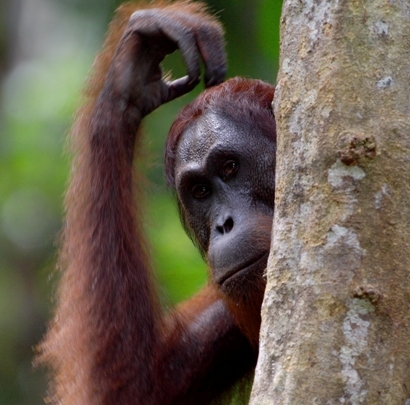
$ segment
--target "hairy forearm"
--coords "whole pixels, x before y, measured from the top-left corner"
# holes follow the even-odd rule
[[[87,166],[83,177],[90,180],[88,212],[84,212],[83,227],[90,230],[85,233],[89,238],[85,242],[88,260],[82,271],[88,272],[89,282],[90,305],[89,320],[90,336],[99,343],[99,351],[93,355],[91,362],[95,371],[92,376],[95,383],[107,388],[107,394],[130,397],[129,389],[135,392],[136,403],[142,403],[149,387],[132,384],[132,380],[138,381],[138,375],[143,370],[148,376],[153,368],[153,355],[158,343],[160,314],[147,257],[147,251],[138,220],[139,200],[134,189],[133,155],[140,118],[139,111],[134,107],[127,105],[121,100],[103,91],[96,103],[90,119],[88,130]],[[121,363],[116,364],[112,359],[121,359]],[[104,399],[104,388],[99,393]]]

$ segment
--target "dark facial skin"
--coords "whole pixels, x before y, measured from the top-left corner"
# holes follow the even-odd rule
[[[261,135],[257,128],[250,128],[236,123],[229,119],[208,111],[185,131],[179,142],[176,164],[176,186],[179,199],[185,214],[185,220],[190,226],[201,246],[206,252],[214,281],[226,292],[234,289],[228,285],[264,274],[269,253],[274,202],[275,144],[269,137]]]

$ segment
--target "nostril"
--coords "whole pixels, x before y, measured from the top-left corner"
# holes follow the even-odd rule
[[[229,233],[232,229],[234,225],[233,220],[230,216],[225,222],[223,228],[225,233]]]
[[[220,225],[216,226],[216,229],[218,233],[223,234],[224,232],[224,227],[222,226],[218,226]]]
[[[216,228],[217,232],[223,235],[229,233],[232,229],[234,225],[233,219],[230,217],[226,219],[223,225],[217,225]]]

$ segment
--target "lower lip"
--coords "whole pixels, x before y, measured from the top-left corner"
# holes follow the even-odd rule
[[[222,281],[218,282],[219,285],[223,285],[226,282],[240,275],[253,270],[254,267],[259,267],[260,263],[264,262],[266,263],[268,258],[269,252],[266,252],[256,260],[245,267],[234,271],[234,272],[227,277],[222,280]]]

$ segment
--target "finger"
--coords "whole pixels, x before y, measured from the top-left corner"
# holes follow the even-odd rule
[[[197,42],[192,30],[188,29],[186,25],[180,23],[180,21],[173,18],[165,19],[167,20],[163,20],[162,32],[177,44],[180,51],[186,67],[188,76],[193,83],[196,83],[200,77],[200,66],[198,52]]]
[[[163,104],[173,100],[189,92],[199,83],[199,78],[195,83],[187,76],[182,77],[171,82],[166,82],[159,80],[147,84],[144,89],[143,94],[149,94],[149,97],[143,99],[141,110],[142,117],[144,117]]]
[[[146,47],[151,51],[158,54],[159,59],[162,61],[165,56],[174,52],[177,48],[176,42],[165,36],[161,28],[161,16],[159,10],[146,9],[148,10],[138,10],[131,15],[128,25],[128,30],[141,35],[144,39]]]
[[[168,92],[167,98],[164,102],[172,101],[172,100],[181,96],[189,92],[194,88],[195,88],[200,81],[199,76],[195,82],[188,75],[183,77],[175,80],[167,84]]]
[[[191,29],[181,21],[181,13],[170,11],[155,9],[150,9],[146,10],[140,10],[134,13],[130,19],[129,28],[149,38],[157,38],[164,37],[170,40],[177,45],[181,52],[187,71],[189,77],[194,83],[200,76],[200,67],[196,39]],[[172,48],[170,53],[164,47],[158,47],[164,54],[171,53],[176,49]]]
[[[200,53],[205,65],[205,86],[208,87],[216,85],[222,82],[225,78],[227,71],[227,64],[222,31],[219,27],[211,26],[206,26],[202,25],[197,31],[197,42]]]
[[[223,30],[220,24],[211,16],[204,17],[191,14],[184,14],[179,17],[179,21],[183,27],[188,27],[194,34],[197,48],[202,58],[205,65],[205,86],[208,87],[221,83],[225,78],[227,70],[227,62],[224,47]]]

